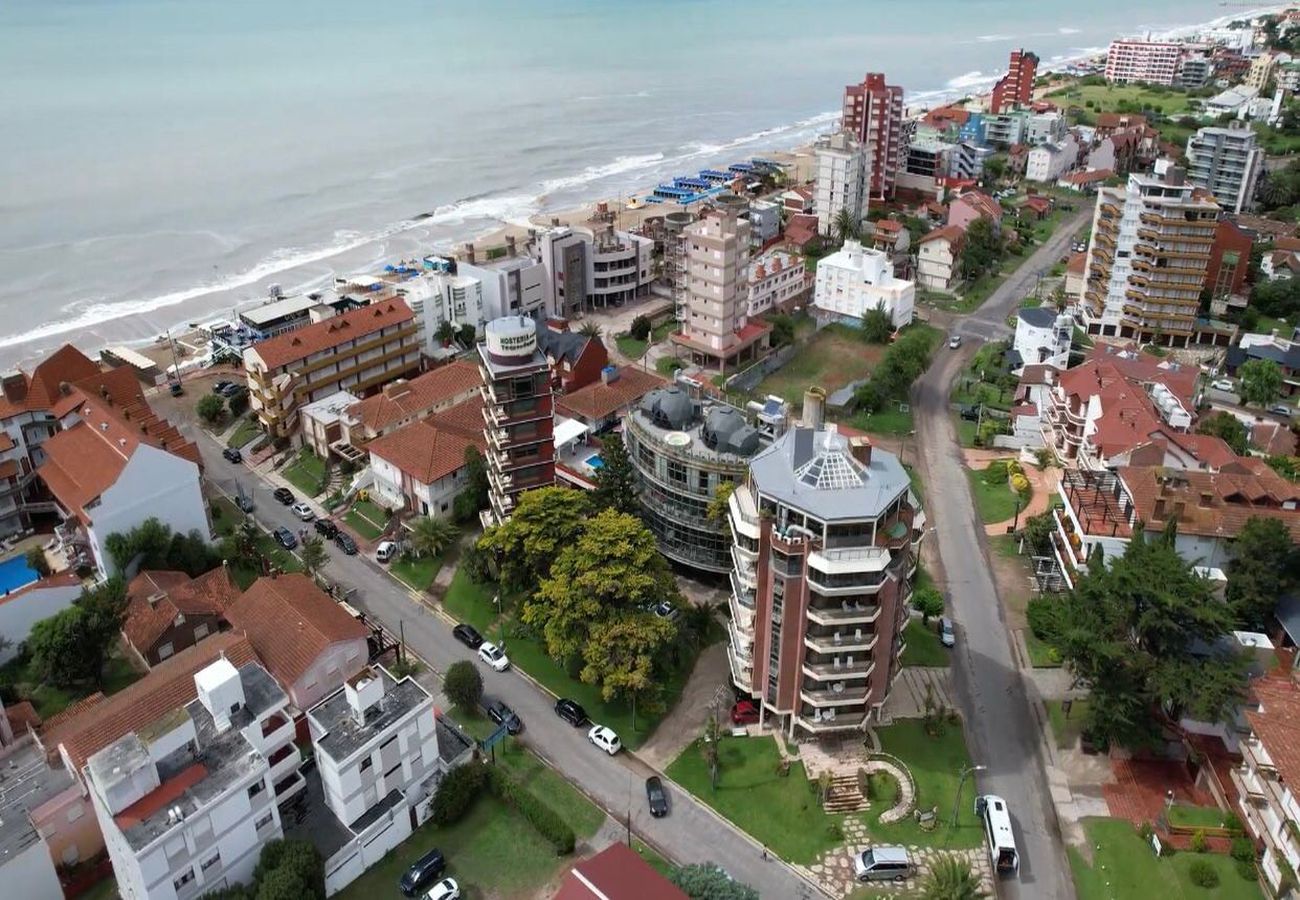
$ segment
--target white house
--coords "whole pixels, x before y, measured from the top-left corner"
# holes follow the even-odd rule
[[[416,315],[423,352],[430,357],[439,358],[454,352],[439,334],[444,322],[456,330],[468,324],[481,332],[489,318],[485,305],[483,283],[480,279],[463,274],[451,274],[451,262],[445,258],[429,256],[424,259],[425,275],[403,283],[402,290],[406,301]]]
[[[895,328],[911,324],[914,310],[915,288],[914,283],[894,277],[890,256],[884,252],[865,248],[855,240],[847,240],[842,249],[820,260],[817,266],[813,305],[819,316],[856,324],[869,309],[882,309],[888,312]]]
[[[784,311],[806,291],[805,267],[803,257],[779,250],[772,250],[752,260],[749,266],[749,283],[748,316],[753,317],[772,311]]]
[[[1073,332],[1073,318],[1067,313],[1056,313],[1053,309],[1045,307],[1026,307],[1018,310],[1013,349],[1019,357],[1021,365],[1044,364],[1060,369],[1067,368]]]
[[[1025,180],[1048,183],[1054,182],[1077,164],[1079,146],[1073,135],[1066,134],[1063,138],[1045,143],[1030,150],[1027,156]]]
[[[964,229],[956,225],[945,225],[928,233],[918,240],[917,280],[924,288],[943,291],[950,291],[960,276],[960,259],[965,237]]]
[[[441,515],[448,513],[455,496],[467,485],[466,450],[475,443],[465,436],[439,427],[428,420],[418,420],[376,439],[367,445],[374,482],[374,498],[387,508],[412,511],[422,515]]]

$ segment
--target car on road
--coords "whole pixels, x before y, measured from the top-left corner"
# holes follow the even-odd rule
[[[740,700],[733,705],[730,712],[730,719],[733,725],[745,725],[758,723],[760,716],[760,712],[756,703],[751,700]]]
[[[222,450],[222,454],[223,458],[232,463],[238,463],[242,462],[242,451],[238,448],[228,447]]]
[[[1294,415],[1295,409],[1285,404],[1276,404],[1268,407],[1268,412],[1272,414],[1288,418]]]
[[[476,650],[483,644],[484,639],[480,634],[473,626],[463,623],[455,626],[452,632],[454,637],[459,641],[471,649]]]
[[[1225,379],[1220,379],[1212,382],[1211,387],[1215,390],[1227,392],[1235,392],[1235,385],[1231,380]]]
[[[376,549],[376,560],[381,563],[387,562],[395,556],[397,551],[397,545],[395,542],[386,540],[381,542]]]
[[[953,349],[960,348],[962,340],[961,335],[955,334],[949,337],[948,346],[949,348]]]
[[[448,877],[434,885],[427,893],[425,900],[459,900],[462,895],[458,884],[454,878]]]
[[[339,528],[330,518],[321,518],[314,521],[314,527],[316,532],[328,539],[334,539],[339,533]]]
[[[621,748],[621,743],[616,733],[610,728],[597,724],[588,731],[588,740],[595,746],[612,756],[618,753]]]
[[[291,512],[298,518],[303,521],[312,521],[315,517],[315,512],[306,502],[297,502],[291,508]]]
[[[287,550],[291,550],[298,546],[298,540],[294,533],[288,528],[282,526],[276,528],[273,533],[274,540],[282,547]]]
[[[242,511],[246,513],[251,513],[254,509],[254,502],[251,496],[241,494],[236,496],[235,501],[236,506]]]
[[[955,647],[955,632],[953,623],[951,619],[945,616],[940,618],[939,625],[939,629],[940,639],[943,646],[950,648]]]
[[[296,500],[292,491],[285,487],[278,487],[273,492],[273,496],[277,501],[286,506],[294,504]]]
[[[652,817],[659,818],[666,816],[669,811],[668,798],[661,779],[657,776],[648,777],[645,783],[648,805]]]
[[[562,719],[566,721],[574,727],[580,727],[590,721],[583,707],[575,701],[567,698],[559,698],[555,705],[555,713]]]
[[[505,653],[495,644],[489,641],[484,641],[478,648],[478,655],[482,661],[497,672],[505,672],[509,667],[509,660]]]
[[[399,887],[403,895],[407,897],[415,897],[423,887],[441,876],[446,868],[446,861],[443,853],[440,849],[434,848],[415,861],[400,878]]]
[[[334,535],[334,541],[337,547],[349,556],[358,554],[358,547],[352,537],[347,533],[340,530]]]
[[[516,713],[503,701],[490,699],[485,697],[483,703],[488,716],[496,725],[504,725],[508,734],[516,735],[523,731],[523,724]]]

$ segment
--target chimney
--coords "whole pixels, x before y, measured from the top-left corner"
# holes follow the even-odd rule
[[[804,391],[803,404],[801,414],[802,422],[807,428],[820,429],[825,423],[825,391],[816,385]]]
[[[379,703],[383,698],[385,691],[382,679],[376,670],[367,668],[345,683],[345,695],[351,710],[354,721],[364,727],[367,711]]]
[[[167,595],[163,592],[161,591],[150,594],[146,600],[151,608],[156,607],[157,603]]]
[[[872,444],[869,438],[856,436],[849,439],[849,444],[851,453],[854,459],[866,467],[870,466],[872,455]]]
[[[607,385],[615,382],[619,379],[620,371],[617,366],[609,365],[602,368],[601,373],[601,379],[603,383]]]

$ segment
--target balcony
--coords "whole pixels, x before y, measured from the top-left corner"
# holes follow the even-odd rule
[[[268,763],[270,767],[270,775],[273,781],[278,783],[287,776],[296,772],[302,760],[301,754],[293,743],[283,745],[268,758]]]
[[[875,622],[880,616],[880,606],[875,604],[865,605],[855,603],[851,604],[846,601],[839,607],[828,606],[824,607],[810,606],[807,610],[807,618],[814,623],[830,626],[845,624],[869,624]]]
[[[1119,216],[1121,211],[1117,205],[1111,202],[1104,202],[1099,206],[1100,211],[1104,217],[1115,217]]]
[[[747,661],[741,660],[729,644],[727,653],[729,665],[734,683],[739,686],[749,688],[753,683],[752,665]]]
[[[752,592],[756,590],[756,567],[757,555],[740,548],[738,544],[731,544],[731,552],[734,565],[733,574],[740,584]]]
[[[306,782],[304,778],[295,767],[292,773],[275,783],[274,792],[276,803],[281,806],[306,788]]]
[[[732,527],[734,531],[756,541],[760,539],[760,527],[757,512],[753,505],[752,496],[747,488],[741,487],[733,490],[728,502]]]
[[[868,698],[869,690],[865,687],[851,688],[842,682],[833,682],[822,688],[801,688],[800,696],[803,701],[813,706],[839,706],[864,702]]]
[[[852,634],[840,631],[829,634],[805,633],[804,645],[815,652],[833,655],[847,651],[868,652],[874,649],[879,636],[873,632],[865,632],[857,627]]]
[[[798,724],[802,727],[815,734],[829,733],[863,729],[868,719],[868,713],[854,710],[844,715],[836,715],[836,709],[827,709],[815,708],[808,711],[807,716],[801,713],[798,718]]]
[[[752,585],[748,587],[742,583],[733,569],[729,574],[733,598],[739,606],[743,608],[749,615],[753,614],[755,606],[756,592]]]
[[[830,664],[805,660],[801,668],[804,675],[817,680],[836,680],[869,678],[875,667],[874,661],[869,657],[855,659],[851,654],[843,657],[835,656]]]
[[[282,713],[277,712],[261,722],[262,748],[273,748],[292,740],[294,736],[294,728],[291,719]]]

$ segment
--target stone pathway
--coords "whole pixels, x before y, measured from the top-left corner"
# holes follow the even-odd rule
[[[846,897],[861,886],[854,878],[854,859],[873,844],[864,823],[858,820],[847,820],[845,824],[846,846],[826,853],[807,869],[808,874],[825,891],[834,898]],[[945,857],[957,857],[968,862],[972,870],[980,878],[981,888],[989,896],[995,896],[993,874],[988,857],[983,848],[959,851],[944,851],[912,845],[907,848],[911,859],[917,868],[916,875],[902,882],[875,882],[871,884],[872,891],[910,893],[919,890],[923,880],[937,861]]]

